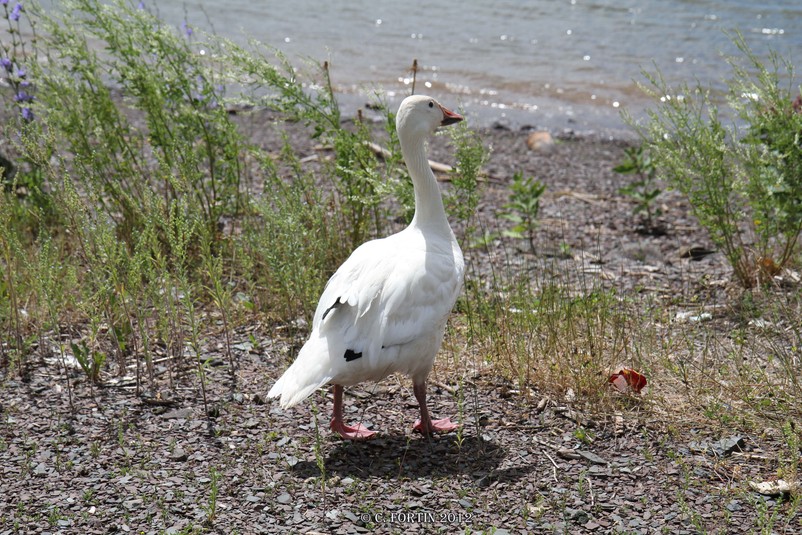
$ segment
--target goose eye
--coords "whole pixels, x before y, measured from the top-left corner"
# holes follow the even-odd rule
[[[431,100],[428,104],[430,108],[433,108],[434,106],[433,100],[432,102]]]

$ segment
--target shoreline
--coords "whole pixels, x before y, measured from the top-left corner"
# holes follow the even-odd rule
[[[602,106],[581,106],[554,99],[548,99],[549,107],[542,107],[536,111],[525,110],[512,107],[486,106],[472,100],[467,102],[463,95],[440,91],[432,91],[428,93],[424,90],[417,93],[428,94],[463,114],[471,129],[483,132],[490,132],[494,130],[503,130],[527,132],[538,130],[548,131],[553,137],[565,137],[633,142],[638,138],[637,134],[624,122],[620,112],[613,112]],[[358,110],[362,110],[363,115],[373,121],[379,121],[384,119],[382,115],[372,110],[369,104],[375,101],[375,96],[363,93],[338,92],[336,97],[344,119],[355,118]],[[407,95],[386,90],[382,95],[382,99],[393,111]],[[630,110],[637,117],[643,116],[643,109]]]

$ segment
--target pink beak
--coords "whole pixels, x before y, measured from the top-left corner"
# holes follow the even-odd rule
[[[440,108],[442,112],[444,117],[441,123],[441,126],[445,126],[453,124],[463,120],[464,117],[454,112],[449,110],[441,105]]]

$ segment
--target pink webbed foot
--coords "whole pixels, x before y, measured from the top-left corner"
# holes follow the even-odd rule
[[[451,422],[449,418],[444,418],[439,420],[431,420],[430,425],[428,430],[424,428],[424,426],[420,420],[416,421],[413,427],[413,429],[420,432],[425,435],[429,435],[433,433],[447,433],[455,430],[460,426]]]
[[[376,433],[367,429],[366,427],[361,424],[357,424],[354,426],[345,425],[344,422],[333,419],[331,422],[330,427],[332,431],[337,433],[345,440],[359,441],[371,439]]]

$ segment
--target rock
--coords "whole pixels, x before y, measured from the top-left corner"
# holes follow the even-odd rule
[[[170,459],[174,461],[181,462],[188,460],[188,454],[180,447],[176,447],[170,455]]]
[[[789,482],[782,479],[779,479],[774,481],[756,482],[750,481],[749,485],[752,490],[760,494],[768,496],[775,496],[795,493],[799,487],[798,483],[793,481]]]
[[[601,465],[606,465],[607,461],[599,456],[589,451],[580,450],[576,452],[582,457],[588,461],[594,464]]]
[[[359,519],[356,515],[349,511],[344,511],[341,515],[353,523],[358,523]]]
[[[565,507],[564,514],[566,518],[579,524],[586,524],[589,520],[589,515],[584,511],[580,509],[576,509],[569,507]]]
[[[706,453],[721,457],[727,456],[731,454],[735,451],[742,451],[745,446],[745,439],[741,436],[734,436],[711,442],[707,441],[702,441],[698,442],[694,441],[688,444],[689,450],[699,453]]]
[[[191,417],[193,413],[193,409],[189,408],[182,409],[178,409],[167,412],[162,415],[166,419],[187,419]]]
[[[290,494],[285,492],[281,494],[277,497],[276,501],[281,504],[288,504],[291,502],[292,498]]]
[[[541,152],[549,152],[554,146],[554,141],[550,133],[546,131],[536,131],[529,134],[526,143],[530,150]]]
[[[742,506],[740,504],[738,500],[733,499],[726,505],[726,509],[731,512],[736,512],[742,510]]]
[[[743,451],[746,442],[742,436],[733,436],[731,437],[722,439],[711,444],[714,452],[719,456],[724,456],[729,455],[736,451]]]

